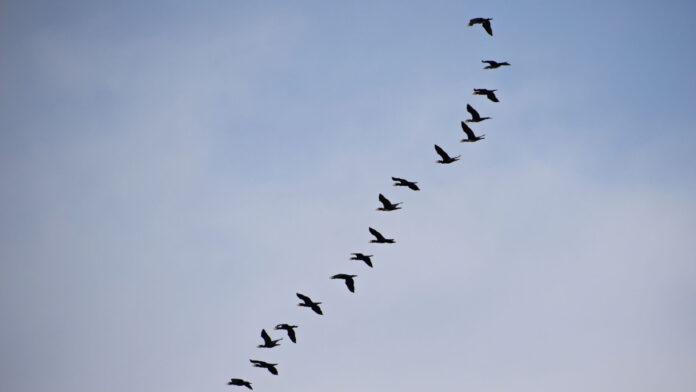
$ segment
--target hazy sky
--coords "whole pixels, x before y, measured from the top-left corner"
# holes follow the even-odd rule
[[[696,99],[696,3],[684,1],[349,1],[65,1],[0,1],[0,388],[3,392],[226,391],[229,377],[248,378],[257,391],[578,391],[696,391],[696,137],[693,124]],[[282,322],[299,324],[297,345],[285,339],[279,349],[258,349],[260,330]],[[459,143],[467,102],[494,119],[471,126],[487,139],[475,144]],[[296,306],[298,290],[324,303],[323,318]],[[494,38],[465,24],[479,15],[493,18]],[[357,274],[355,295],[328,277],[340,272]],[[386,215],[376,211],[380,191],[404,209]],[[396,245],[370,245],[369,225],[396,239]],[[391,175],[420,181],[421,193],[391,186]],[[462,160],[448,166],[436,165],[435,143]],[[249,358],[279,363],[279,377],[251,367]],[[348,260],[350,252],[374,253],[374,269]],[[508,60],[513,66],[484,72],[480,59]],[[496,88],[500,104],[472,94],[472,88]]]

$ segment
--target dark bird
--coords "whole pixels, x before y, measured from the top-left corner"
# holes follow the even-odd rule
[[[274,329],[277,330],[286,330],[289,338],[293,343],[296,343],[296,337],[294,329],[295,328],[299,327],[295,325],[281,324],[277,324]]]
[[[352,258],[351,256],[350,260],[359,260],[365,262],[368,266],[372,268],[373,266],[372,262],[371,261],[371,257],[373,257],[373,255],[367,255],[360,253],[352,253]]]
[[[272,374],[274,375],[278,375],[278,371],[275,366],[279,365],[277,364],[273,364],[258,360],[250,360],[254,367],[265,368]]]
[[[323,315],[321,308],[318,306],[322,303],[320,302],[314,302],[308,297],[302,294],[298,293],[296,293],[297,297],[303,301],[303,303],[298,304],[298,306],[307,307],[311,308],[314,312],[320,315]]]
[[[393,204],[384,196],[380,193],[379,196],[379,200],[383,205],[384,206],[376,209],[379,211],[392,211],[400,209],[399,205],[402,204],[401,202]]]
[[[244,386],[245,386],[251,390],[253,390],[253,389],[250,382],[245,380],[236,378],[232,378],[227,384],[227,385]]]
[[[462,120],[461,125],[461,126],[464,132],[467,136],[467,139],[462,139],[461,142],[475,142],[480,140],[485,139],[485,134],[479,135],[481,136],[476,136],[470,127],[463,121]]]
[[[491,60],[482,60],[482,63],[485,63],[489,64],[483,68],[486,69],[495,69],[500,67],[501,66],[509,66],[511,65],[507,62],[501,62],[499,63],[495,61]]]
[[[370,227],[369,228],[369,232],[377,239],[373,240],[370,240],[370,243],[395,243],[395,239],[387,239],[380,233],[376,230]]]
[[[469,104],[467,104],[467,110],[473,118],[466,120],[466,122],[480,122],[491,118],[489,117],[480,117],[479,113]]]
[[[357,277],[357,275],[341,274],[336,274],[331,277],[331,279],[344,279],[346,285],[350,292],[355,292],[354,281],[353,277]]]
[[[468,27],[469,26],[473,26],[476,24],[482,24],[483,27],[488,34],[492,36],[493,35],[491,26],[490,22],[493,18],[474,18],[469,21]]]
[[[436,163],[447,164],[453,163],[453,162],[457,161],[461,157],[460,155],[456,157],[451,157],[441,148],[437,145],[434,145],[436,151],[440,156],[442,158],[441,160],[437,160]]]
[[[473,95],[484,95],[490,100],[494,102],[500,102],[497,98],[494,93],[494,92],[498,90],[478,89],[475,88],[474,91]]]
[[[395,181],[394,186],[406,186],[412,190],[417,191],[419,191],[419,187],[417,186],[417,182],[411,182],[404,179],[393,177],[392,176],[392,180]]]
[[[259,345],[256,347],[261,348],[272,348],[280,345],[278,342],[283,339],[281,338],[276,340],[272,340],[265,330],[266,329],[262,329],[261,336],[264,341],[264,345]]]

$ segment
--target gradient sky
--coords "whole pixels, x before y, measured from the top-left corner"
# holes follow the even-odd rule
[[[693,129],[696,94],[696,3],[683,1],[380,1],[65,1],[0,1],[0,390],[9,392],[226,391],[229,377],[250,379],[257,391],[632,391],[696,391],[696,136]],[[258,350],[260,330],[282,322],[298,323],[298,345],[284,339],[279,349]],[[458,144],[467,102],[494,119],[471,127],[488,138],[477,144]],[[297,290],[324,302],[325,317],[295,306]],[[479,15],[493,18],[494,38],[465,24]],[[434,143],[463,159],[449,166],[435,165]],[[358,274],[355,295],[328,276],[341,272]],[[398,240],[396,245],[370,245],[369,225]],[[387,215],[376,212],[380,191],[404,209]],[[249,366],[250,357],[279,363],[279,377]],[[391,186],[391,175],[420,181],[421,193]],[[375,253],[374,270],[348,260],[350,252]],[[508,60],[513,66],[484,72],[480,59]],[[498,89],[499,104],[471,94],[478,87]]]

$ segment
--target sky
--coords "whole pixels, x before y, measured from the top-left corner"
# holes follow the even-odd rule
[[[230,377],[249,379],[257,391],[605,391],[693,391],[696,386],[696,163],[693,107],[696,102],[695,4],[683,1],[427,1],[336,2],[316,1],[0,1],[0,391],[227,391]],[[272,326],[285,322],[299,325],[296,345],[285,338],[279,348],[259,350],[261,328],[280,338]],[[467,102],[492,119],[471,127],[487,139],[477,143],[459,143]],[[324,317],[297,306],[296,291],[323,302]],[[462,158],[452,165],[437,165],[433,143]],[[493,38],[466,23],[473,17],[492,17]],[[329,276],[337,273],[357,274],[355,295]],[[379,192],[404,208],[388,214],[377,212]],[[421,192],[392,187],[391,175],[418,181]],[[369,225],[397,241],[394,245],[370,244]],[[251,367],[249,358],[278,363],[279,376]],[[349,260],[350,252],[374,253],[374,268]],[[472,94],[472,88],[497,88],[498,104]],[[483,71],[483,58],[511,62],[511,67]]]

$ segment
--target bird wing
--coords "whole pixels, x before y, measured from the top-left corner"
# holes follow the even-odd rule
[[[250,362],[256,365],[262,366],[266,364],[265,362],[258,360],[251,360],[250,358]]]
[[[391,204],[387,198],[380,193],[379,196],[379,201],[383,204],[384,208],[388,208]]]
[[[298,293],[296,293],[297,297],[306,303],[310,303],[312,302],[310,298],[302,294]]]
[[[287,329],[288,336],[290,340],[294,343],[296,343],[296,336],[294,331],[292,328],[288,328],[290,329]]]
[[[408,182],[408,187],[413,190],[416,191],[420,190],[419,189],[419,188],[416,184],[415,182],[410,182],[409,184]]]
[[[278,371],[275,367],[274,365],[268,364],[267,365],[269,366],[265,367],[274,375],[278,375]]]
[[[475,137],[475,135],[471,128],[463,121],[461,121],[461,123],[462,129],[467,136],[468,139],[474,139]]]
[[[354,292],[355,289],[354,284],[354,280],[352,277],[348,277],[345,281],[347,288],[348,286],[349,291]]]
[[[499,102],[499,101],[495,95],[493,91],[488,91],[487,94],[486,94],[489,99],[494,102]]]
[[[318,304],[314,304],[311,308],[314,312],[320,315],[323,315],[323,313],[321,309]]]
[[[383,235],[376,230],[370,227],[369,228],[369,232],[379,241],[383,241],[385,240],[385,236],[384,238]]]
[[[270,337],[265,330],[266,329],[262,329],[261,336],[264,341],[264,345],[267,345],[271,344],[272,341]]]
[[[441,148],[437,145],[434,145],[436,152],[441,156],[443,160],[450,160],[450,158],[446,152]]]
[[[406,180],[399,178],[395,177],[391,177],[393,181],[400,182],[402,183],[406,181]]]
[[[480,62],[485,63],[489,63],[487,64],[492,65],[496,64],[496,62],[491,60],[483,60]]]
[[[467,111],[471,114],[472,118],[472,119],[476,120],[480,118],[480,116],[478,112],[469,104],[467,104]]]
[[[482,25],[485,30],[488,34],[492,36],[493,35],[491,26],[490,21],[486,20],[482,22]]]

